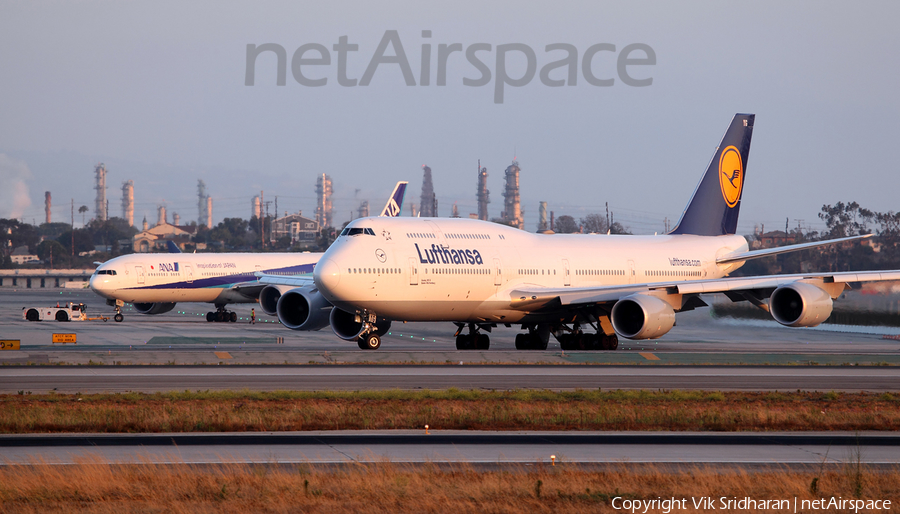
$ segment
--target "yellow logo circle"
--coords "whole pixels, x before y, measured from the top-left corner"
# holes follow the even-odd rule
[[[719,180],[722,193],[727,205],[732,208],[736,206],[741,196],[743,177],[743,170],[741,157],[737,148],[733,146],[728,146],[721,153],[719,164]]]

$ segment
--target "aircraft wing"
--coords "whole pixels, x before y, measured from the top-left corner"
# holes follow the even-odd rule
[[[258,278],[258,282],[253,282],[254,284],[258,284],[261,289],[267,285],[282,285],[296,287],[301,287],[313,285],[314,281],[312,275],[290,276],[273,275],[262,273],[256,273],[256,277]]]
[[[637,293],[643,293],[661,297],[682,295],[695,296],[701,294],[723,293],[733,298],[740,298],[742,294],[752,295],[758,299],[766,298],[779,286],[795,282],[803,282],[818,286],[835,298],[853,282],[862,282],[900,280],[900,270],[875,271],[797,274],[748,277],[736,277],[704,280],[665,282],[577,288],[564,288],[518,287],[510,291],[510,305],[513,309],[531,312],[559,307],[588,305],[589,304],[611,304],[626,296]]]
[[[256,281],[246,281],[235,284],[230,288],[234,291],[249,298],[258,298],[261,291],[267,284],[262,284]]]

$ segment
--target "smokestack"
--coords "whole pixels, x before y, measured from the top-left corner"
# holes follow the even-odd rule
[[[476,197],[478,205],[478,219],[486,221],[488,220],[488,211],[487,206],[490,201],[489,198],[489,191],[487,188],[487,169],[480,166],[480,159],[478,162],[478,176]]]
[[[178,226],[180,225],[180,215],[176,214],[178,213],[173,213],[173,225]]]
[[[317,179],[316,191],[317,195],[317,200],[316,219],[320,227],[332,227],[332,194],[333,190],[331,177],[323,173]]]
[[[420,215],[423,217],[435,217],[436,215],[433,184],[432,177],[431,168],[426,165],[423,165],[423,179],[421,196],[420,201]]]
[[[539,212],[538,233],[543,232],[548,230],[547,213],[547,202],[541,201],[539,204]]]
[[[203,180],[198,180],[198,216],[197,223],[202,225],[207,223],[209,218],[208,209],[209,202],[207,200],[206,186]],[[208,224],[206,228],[212,228]]]
[[[95,218],[100,221],[106,221],[107,217],[106,181],[107,171],[103,163],[99,163],[95,168],[95,189],[97,193],[95,201]]]
[[[510,166],[506,168],[505,172],[506,184],[503,195],[504,197],[504,212],[502,216],[504,221],[511,226],[521,229],[524,229],[524,221],[521,214],[519,187],[519,177],[520,169],[517,161],[514,160]]]
[[[213,201],[211,197],[207,196],[206,199],[206,212],[207,216],[205,222],[206,226],[210,228],[212,227],[213,213]]]
[[[132,180],[128,180],[123,183],[122,192],[122,205],[123,219],[125,219],[129,226],[134,226],[134,185]]]
[[[369,205],[368,201],[362,201],[359,206],[358,209],[358,217],[361,218],[368,217],[369,215]]]
[[[166,207],[164,206],[159,206],[158,209],[158,217],[157,226],[165,224],[167,224],[167,218]]]
[[[251,203],[251,218],[255,217],[257,219],[261,219],[261,202],[260,197],[261,196],[257,195],[252,198]]]
[[[456,203],[454,203],[452,207],[451,216],[451,217],[455,218],[459,218],[459,212],[458,207]]]
[[[48,190],[45,193],[45,216],[46,220],[45,223],[50,224],[51,222],[51,194]]]

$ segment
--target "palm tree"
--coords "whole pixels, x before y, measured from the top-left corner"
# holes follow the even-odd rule
[[[85,225],[85,214],[89,209],[87,206],[83,205],[79,207],[78,212],[82,214],[83,218],[83,228]]]

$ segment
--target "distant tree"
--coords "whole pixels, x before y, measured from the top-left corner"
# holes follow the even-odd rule
[[[624,226],[619,222],[613,222],[609,227],[609,234],[625,234],[629,235],[632,233],[627,229],[629,228]]]
[[[30,252],[34,253],[36,249],[37,245],[40,241],[40,234],[35,226],[25,223],[18,223],[12,228],[11,239],[11,244],[13,249],[22,246],[27,246]]]
[[[94,250],[94,246],[93,239],[89,231],[80,229],[76,229],[74,232],[74,239],[75,247],[74,252],[77,256],[78,253]],[[72,231],[71,230],[60,235],[56,240],[58,242],[70,253],[72,248],[71,244],[73,237]]]
[[[583,219],[582,217],[580,221],[581,226],[584,233],[604,234],[612,228],[607,225],[605,217],[595,213],[586,215]]]
[[[38,230],[41,236],[49,237],[54,239],[63,233],[72,229],[70,223],[54,222],[52,223],[44,223],[39,226]]]
[[[59,267],[69,262],[70,260],[70,253],[63,245],[51,238],[40,243],[37,247],[37,256],[43,261],[49,264],[52,258],[53,267]]]
[[[560,215],[556,220],[554,228],[554,231],[558,233],[573,233],[578,232],[579,228],[573,217],[568,215]]]
[[[81,225],[85,226],[85,213],[88,212],[89,208],[87,206],[83,205],[79,207],[78,212],[82,214],[83,218],[83,224]]]

